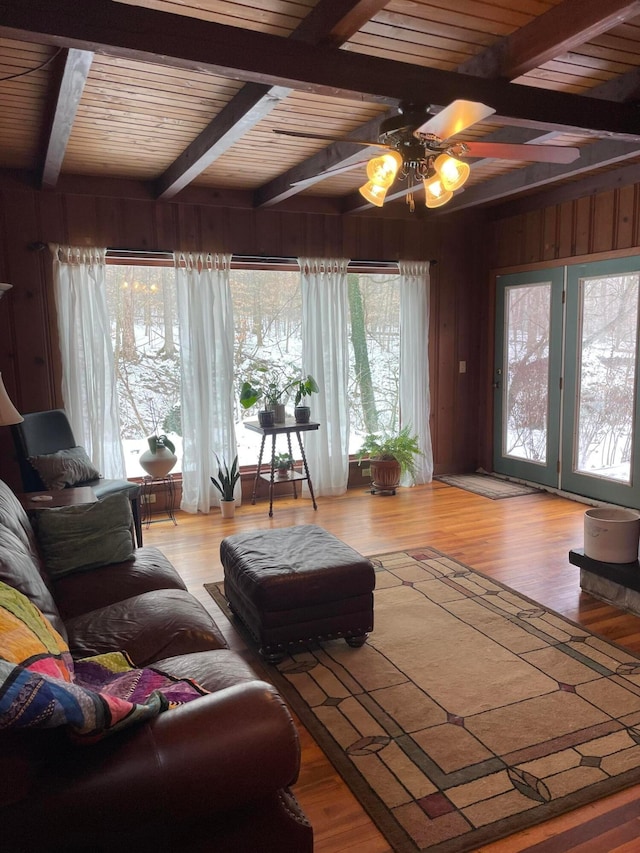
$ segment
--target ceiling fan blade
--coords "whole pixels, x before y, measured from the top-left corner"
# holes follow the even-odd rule
[[[496,143],[477,141],[479,142],[464,142],[465,146],[468,150],[464,156],[522,160],[527,161],[557,163],[570,163],[576,160],[580,155],[580,149],[573,147],[565,147],[545,145]]]
[[[317,175],[298,181],[292,182],[291,186],[294,186],[302,188],[312,185],[322,180],[327,179],[346,172],[365,165],[368,163],[368,160],[364,160],[353,164],[344,166],[318,173]]]
[[[339,142],[346,142],[369,147],[374,146],[379,147],[388,148],[391,147],[378,141],[364,140],[359,140],[336,136],[299,131],[292,131],[281,129],[273,129],[274,133],[282,135],[300,138],[305,138]]]
[[[419,133],[432,134],[443,140],[461,132],[477,122],[495,113],[495,109],[478,102],[459,100],[454,101],[434,116],[429,119],[415,131]]]

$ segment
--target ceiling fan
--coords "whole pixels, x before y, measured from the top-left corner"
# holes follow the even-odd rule
[[[312,133],[283,130],[274,130],[277,134],[331,141],[348,141],[369,147],[373,146],[383,149],[382,153],[368,160],[328,170],[316,176],[295,183],[296,187],[309,185],[366,164],[368,180],[359,190],[363,197],[376,206],[383,206],[388,190],[398,178],[407,182],[407,200],[411,210],[415,209],[413,188],[422,182],[425,192],[425,205],[432,208],[444,205],[452,198],[453,192],[463,186],[470,174],[470,165],[459,158],[494,158],[553,163],[571,163],[581,154],[577,148],[541,145],[457,141],[453,138],[474,124],[492,115],[496,110],[478,102],[456,100],[435,115],[430,114],[428,106],[401,102],[398,114],[384,120],[380,125],[378,141],[358,140]]]

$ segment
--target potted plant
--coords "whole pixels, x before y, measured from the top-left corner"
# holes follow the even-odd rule
[[[212,483],[220,494],[221,498],[220,509],[223,518],[230,518],[234,517],[235,511],[235,495],[234,497],[235,486],[240,477],[237,454],[234,459],[230,470],[225,461],[220,459],[216,453],[216,458],[218,465],[218,474],[217,478],[213,476],[210,477]]]
[[[419,447],[417,435],[411,433],[408,425],[395,434],[370,434],[366,436],[360,449],[356,455],[360,465],[365,458],[369,460],[371,466],[372,488],[372,493],[381,492],[389,492],[393,494],[400,483],[401,477],[406,473],[415,479],[417,457],[423,454]]]
[[[273,466],[276,471],[279,478],[283,479],[288,477],[288,472],[292,469],[294,460],[290,453],[286,452],[282,452],[274,455],[273,460]]]
[[[294,415],[297,423],[308,423],[310,418],[310,407],[301,404],[305,397],[309,396],[313,393],[319,392],[319,388],[315,379],[309,373],[305,376],[292,380],[287,387],[289,391],[294,392]]]
[[[240,402],[244,409],[248,409],[255,405],[259,400],[264,400],[264,408],[257,413],[261,426],[271,426],[275,423],[281,423],[285,421],[284,402],[289,390],[290,379],[277,367],[260,364],[253,367],[256,375],[252,375],[242,383],[240,391]]]

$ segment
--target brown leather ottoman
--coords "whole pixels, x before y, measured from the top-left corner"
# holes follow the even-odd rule
[[[225,593],[232,610],[242,621],[260,646],[260,654],[272,664],[282,660],[289,644],[321,639],[344,638],[349,645],[356,647],[362,646],[373,627],[373,591],[375,584],[375,573],[371,562],[321,527],[313,524],[231,535],[221,541],[220,554],[224,572]]]

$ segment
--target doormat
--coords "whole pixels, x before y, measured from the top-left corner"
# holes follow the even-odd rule
[[[373,558],[377,573],[374,629],[364,647],[352,650],[342,639],[297,648],[276,667],[263,665],[259,670],[275,685],[326,754],[397,853],[463,853],[640,782],[640,658],[430,547],[393,553]],[[232,620],[220,583],[204,586]]]
[[[459,475],[446,475],[433,477],[434,479],[455,487],[495,500],[540,493],[540,489],[504,480],[484,474],[463,474]]]

